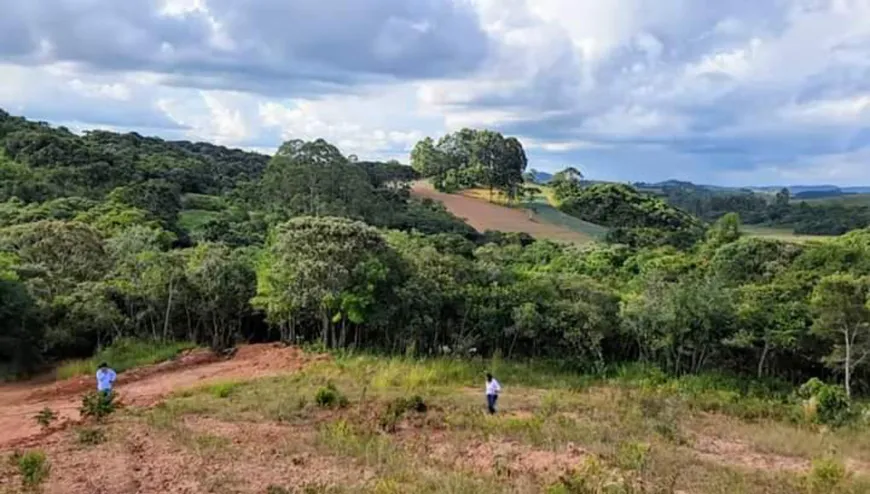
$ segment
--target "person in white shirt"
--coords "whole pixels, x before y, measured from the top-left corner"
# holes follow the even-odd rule
[[[108,364],[104,362],[99,365],[96,373],[97,387],[98,391],[104,395],[108,395],[112,393],[114,383],[116,379],[116,375],[115,371],[108,367]]]
[[[496,404],[501,388],[499,382],[493,377],[491,373],[486,373],[486,392],[488,408],[490,414],[496,414]]]

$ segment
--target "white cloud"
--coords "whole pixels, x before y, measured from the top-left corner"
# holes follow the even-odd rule
[[[847,125],[866,124],[870,123],[870,94],[862,94],[844,98],[817,100],[802,104],[796,104],[783,109],[783,118],[796,120],[805,124],[821,125],[826,123]]]
[[[276,148],[282,139],[323,137],[363,159],[406,158],[416,139],[468,127],[491,127],[520,137],[531,155],[530,166],[542,169],[580,162],[593,174],[626,180],[685,179],[747,183],[767,181],[870,181],[867,149],[870,138],[870,0],[737,0],[715,3],[686,0],[373,0],[358,8],[337,0],[250,0],[130,0],[126,2],[49,0],[13,4],[0,21],[0,107],[38,119],[86,126],[144,130],[173,138],[203,139],[229,145],[267,150]]]

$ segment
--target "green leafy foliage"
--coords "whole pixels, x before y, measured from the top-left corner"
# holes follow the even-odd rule
[[[34,489],[44,482],[50,476],[51,466],[44,452],[40,451],[29,451],[18,457],[17,462],[18,469],[21,476],[24,487],[30,489]]]
[[[684,248],[694,245],[704,234],[704,227],[698,219],[680,210],[676,209],[659,199],[639,192],[630,186],[622,184],[595,184],[588,187],[561,187],[554,189],[563,211],[582,220],[609,227],[608,240],[614,243],[620,243],[636,247],[671,245]]]
[[[850,401],[844,388],[840,386],[827,384],[816,378],[812,378],[801,386],[798,391],[798,396],[804,400],[804,407],[806,418],[813,422],[830,425],[843,425],[852,417],[853,413]]]
[[[388,403],[379,420],[380,427],[387,432],[394,432],[399,422],[406,413],[412,411],[418,413],[426,413],[429,407],[420,395],[414,395],[409,397],[400,397],[393,400]]]
[[[521,144],[516,138],[506,137],[497,132],[486,130],[463,129],[457,132],[443,136],[436,143],[428,137],[417,143],[411,154],[411,166],[422,176],[431,177],[437,190],[452,191],[479,186],[489,189],[490,193],[496,190],[503,192],[511,201],[520,198],[527,158]]]
[[[91,418],[101,422],[116,411],[115,394],[112,392],[107,393],[97,392],[90,392],[83,396],[80,411],[82,417]]]
[[[333,383],[328,383],[327,385],[317,390],[315,397],[315,403],[322,408],[344,408],[348,406],[349,401],[336,387]]]

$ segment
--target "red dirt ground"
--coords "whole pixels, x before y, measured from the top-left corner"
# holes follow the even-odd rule
[[[461,195],[444,193],[437,191],[429,184],[425,182],[416,182],[412,188],[412,193],[416,196],[442,202],[451,213],[465,221],[478,231],[493,230],[505,232],[525,232],[538,239],[545,239],[576,243],[585,243],[591,240],[588,236],[557,225],[532,220],[526,211],[501,206],[477,199]]]
[[[327,358],[323,356],[306,356],[300,349],[276,344],[260,344],[241,347],[232,359],[222,359],[205,350],[196,350],[185,354],[176,360],[142,368],[119,375],[117,386],[119,399],[124,405],[145,406],[152,405],[173,391],[226,380],[242,380],[277,375],[300,369],[310,361]],[[0,385],[0,451],[34,442],[81,419],[78,412],[81,402],[81,395],[95,387],[94,377],[85,376],[49,384],[21,383]],[[46,406],[59,414],[59,424],[46,433],[35,423],[34,416]]]

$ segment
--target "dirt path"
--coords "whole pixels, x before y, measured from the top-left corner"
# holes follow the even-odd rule
[[[271,376],[298,370],[310,361],[325,358],[324,356],[307,356],[297,348],[268,344],[242,346],[232,359],[218,359],[208,351],[198,350],[189,353],[174,361],[143,368],[119,375],[117,388],[120,400],[124,405],[145,406],[153,404],[173,391],[226,380],[239,380]],[[93,378],[87,376],[54,383],[28,386],[27,382],[0,386],[0,450],[8,449],[39,439],[43,434],[33,417],[46,406],[59,414],[58,429],[62,429],[67,424],[79,420],[79,410],[81,395],[93,388]]]
[[[478,199],[457,194],[450,194],[439,192],[426,182],[415,182],[412,188],[412,193],[416,196],[442,202],[451,213],[464,220],[478,231],[493,230],[505,232],[525,232],[538,239],[545,239],[576,243],[587,243],[591,241],[592,237],[558,225],[532,219],[526,210],[509,208]]]

